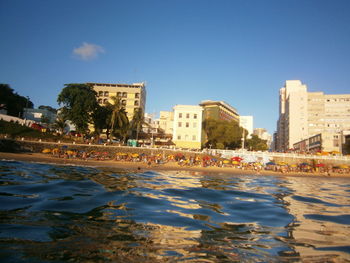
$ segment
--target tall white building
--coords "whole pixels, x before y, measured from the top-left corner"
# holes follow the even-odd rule
[[[247,138],[250,139],[252,134],[253,134],[253,116],[240,116],[239,119],[239,125],[248,131],[248,135]]]
[[[203,109],[201,106],[185,105],[177,105],[173,107],[174,112],[173,133],[173,141],[177,147],[186,148],[200,149],[201,147]]]
[[[307,86],[299,80],[287,80],[284,87],[280,89],[280,100],[279,119],[277,124],[276,149],[281,151],[285,151],[292,148],[294,144],[315,135],[325,132],[334,134],[335,138],[339,137],[337,134],[350,129],[350,94],[345,94],[327,95],[322,92],[307,92]],[[334,142],[334,144],[339,144],[339,142]]]

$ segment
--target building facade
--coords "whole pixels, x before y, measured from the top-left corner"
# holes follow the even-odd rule
[[[199,106],[187,105],[176,105],[173,109],[173,114],[174,119],[173,124],[173,141],[177,147],[184,148],[201,149],[202,131],[203,108]]]
[[[159,124],[159,128],[166,134],[173,134],[174,118],[174,112],[164,111],[160,111]]]
[[[144,113],[145,112],[146,100],[146,88],[145,83],[121,84],[96,83],[86,83],[89,85],[97,92],[97,100],[100,105],[104,105],[108,102],[113,103],[112,97],[116,97],[120,99],[121,104],[124,106],[130,121],[133,117],[134,113],[140,107]]]
[[[50,124],[54,123],[56,120],[57,114],[47,109],[38,109],[28,108],[24,108],[23,111],[23,118],[25,119],[34,121],[40,123],[44,121],[46,118],[46,121]]]
[[[248,135],[247,138],[250,139],[252,134],[253,134],[253,116],[240,116],[239,120],[239,125],[248,131]]]
[[[204,100],[206,101],[202,101],[199,105],[203,107],[203,118],[206,119],[224,120],[227,121],[235,121],[239,123],[240,118],[238,113],[236,109],[228,104],[222,101],[218,101]]]
[[[280,104],[279,119],[277,123],[276,150],[281,151],[286,151],[294,148],[294,144],[302,141],[318,134],[328,134],[325,138],[330,136],[329,134],[333,134],[332,138],[345,131],[350,130],[350,94],[338,94],[328,95],[321,92],[307,92],[307,86],[299,80],[287,80],[284,87],[280,89]]]

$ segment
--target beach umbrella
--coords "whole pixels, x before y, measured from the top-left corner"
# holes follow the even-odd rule
[[[44,149],[43,149],[42,153],[51,153],[51,149],[46,149],[48,148]]]
[[[267,163],[265,164],[267,165],[276,165],[276,163],[271,161]]]
[[[339,167],[343,169],[348,169],[349,167],[350,166],[344,164],[339,166]]]
[[[225,164],[229,164],[231,162],[228,160],[224,160],[223,163]]]
[[[284,166],[289,165],[285,162],[281,161],[281,162],[276,163],[281,166]]]
[[[292,165],[289,166],[292,167],[294,168],[298,166],[296,164],[292,164]]]
[[[58,153],[59,152],[59,148],[54,148],[52,151],[52,153]]]
[[[316,164],[316,167],[324,167],[326,165],[323,163],[318,163],[320,164]]]
[[[201,159],[206,160],[210,160],[211,159],[210,156],[205,156]]]
[[[139,154],[138,153],[134,153],[131,155],[134,159],[135,158],[139,157]]]
[[[299,165],[301,166],[309,166],[309,164],[305,162],[304,162]]]
[[[237,161],[232,161],[232,164],[237,165],[241,163]]]
[[[236,157],[232,157],[231,160],[232,161],[238,161],[239,162],[243,160],[244,159],[238,156],[234,156]]]

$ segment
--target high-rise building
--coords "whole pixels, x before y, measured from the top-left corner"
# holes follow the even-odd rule
[[[145,112],[146,96],[146,88],[145,83],[121,84],[94,83],[86,83],[89,85],[97,92],[97,97],[98,103],[102,105],[108,102],[113,103],[111,97],[115,97],[119,98],[121,103],[125,108],[129,120],[131,120],[136,109],[141,108],[143,112]]]
[[[250,139],[252,134],[253,134],[253,116],[240,116],[239,121],[239,125],[248,131],[248,135],[247,138]]]
[[[350,129],[350,94],[339,94],[327,95],[322,92],[307,92],[307,86],[299,80],[287,80],[284,87],[280,89],[280,102],[279,119],[277,123],[277,133],[275,145],[276,149],[280,151],[285,151],[292,148],[295,143],[299,142],[321,133],[334,134],[333,139],[338,137],[340,133]],[[334,144],[339,144],[339,142],[334,142]]]
[[[177,105],[173,107],[174,111],[173,134],[173,141],[177,147],[186,148],[201,149],[202,123],[203,108],[199,106],[187,105]]]

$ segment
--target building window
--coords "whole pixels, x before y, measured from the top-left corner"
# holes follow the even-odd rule
[[[190,127],[189,126],[189,123],[187,121],[186,123],[186,128]]]
[[[197,123],[195,121],[193,124],[193,128],[196,128],[197,127]]]
[[[101,104],[102,104],[102,99],[98,99],[98,103]]]
[[[126,98],[127,97],[127,93],[125,92],[124,92],[121,94],[123,95],[121,96]]]
[[[140,93],[139,95],[139,93],[135,93],[135,98],[139,98]]]
[[[186,118],[190,118],[190,114],[188,112],[186,115]]]
[[[181,135],[178,135],[177,138],[179,140],[181,140]]]
[[[134,106],[139,106],[139,102],[140,101],[136,100],[135,99]]]
[[[105,91],[104,94],[104,96],[108,97],[109,96],[109,92],[107,91]]]
[[[104,99],[103,102],[104,104],[108,103],[108,99]]]
[[[178,127],[182,127],[182,122],[178,122]]]
[[[197,119],[197,114],[194,114],[194,119]]]
[[[99,91],[98,96],[103,96],[103,91]]]
[[[182,113],[179,113],[179,118],[182,118]]]
[[[196,135],[192,135],[192,140],[195,141],[196,141]]]
[[[122,105],[126,106],[124,105],[126,105],[126,100],[122,100]]]
[[[121,92],[117,92],[117,97],[121,97],[122,93],[121,95]]]

